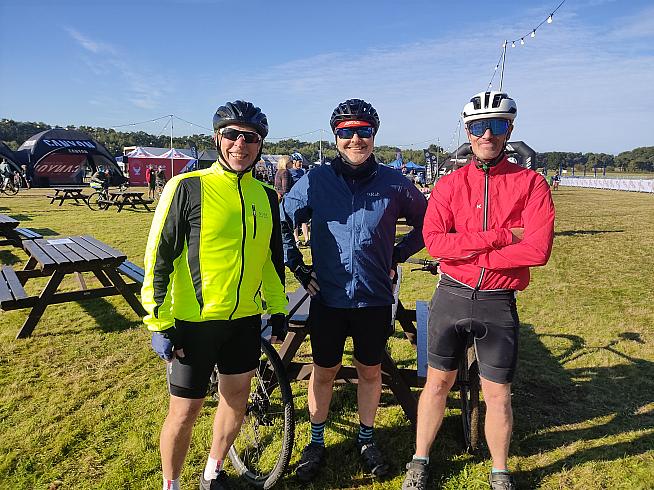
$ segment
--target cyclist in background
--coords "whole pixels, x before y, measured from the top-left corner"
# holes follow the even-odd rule
[[[109,188],[111,180],[110,176],[111,177],[109,169],[104,169],[103,167],[99,167],[96,171],[92,176],[89,184],[92,189],[99,191],[104,191],[106,192]]]
[[[0,175],[2,178],[2,188],[5,189],[9,183],[13,178],[13,172],[11,167],[7,160],[4,158],[0,164]]]
[[[164,490],[179,490],[182,466],[190,444],[193,426],[200,412],[214,367],[218,365],[220,400],[215,417],[211,447],[205,468],[200,478],[200,490],[217,490],[230,488],[223,466],[223,461],[243,422],[254,370],[259,364],[261,340],[261,315],[264,311],[262,294],[272,319],[273,336],[282,336],[287,302],[284,290],[284,269],[277,192],[253,178],[251,170],[261,154],[264,139],[268,133],[267,117],[250,102],[234,101],[219,107],[213,117],[214,139],[218,152],[218,160],[210,168],[181,174],[172,178],[162,194],[153,219],[146,250],[142,302],[147,312],[144,323],[152,333],[152,347],[165,362],[170,397],[168,414],[161,430],[160,443]]]
[[[167,181],[165,171],[163,166],[158,166],[155,175],[155,186],[161,189],[164,187]]]
[[[441,277],[432,301],[428,329],[428,377],[419,400],[415,456],[408,466],[402,490],[427,489],[429,453],[443,418],[447,396],[456,379],[457,367],[464,350],[465,328],[472,328],[486,407],[485,434],[492,460],[492,469],[488,479],[492,490],[512,490],[516,485],[506,466],[513,422],[511,403],[511,384],[516,369],[519,323],[515,297],[516,291],[525,289],[529,282],[529,267],[546,265],[550,255],[553,241],[554,209],[549,187],[542,175],[507,161],[505,150],[517,112],[515,101],[502,92],[483,92],[474,96],[464,107],[463,120],[474,156],[471,163],[439,179],[431,194],[423,228],[424,242],[429,253],[440,261]]]
[[[334,379],[340,369],[346,338],[352,336],[354,347],[354,363],[358,375],[357,394],[360,425],[356,439],[357,448],[366,470],[376,477],[386,476],[389,468],[373,437],[373,428],[381,391],[381,364],[387,340],[392,332],[391,320],[393,299],[392,281],[396,265],[424,247],[421,232],[427,202],[418,190],[396,171],[378,164],[373,154],[374,138],[379,127],[379,117],[372,105],[360,99],[352,99],[339,104],[332,113],[330,124],[335,136],[338,155],[329,165],[322,165],[300,178],[281,202],[285,263],[312,297],[308,320],[314,367],[309,381],[308,398],[311,427],[311,442],[304,448],[297,470],[297,477],[304,482],[312,480],[322,466],[325,453],[324,432],[332,396]],[[293,235],[293,229],[312,218],[311,266],[305,265]],[[413,229],[395,246],[396,221],[402,216]]]

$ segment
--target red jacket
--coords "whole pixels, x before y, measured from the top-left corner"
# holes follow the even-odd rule
[[[544,177],[536,172],[511,163],[505,158],[486,173],[472,163],[440,179],[431,193],[423,227],[424,242],[429,253],[441,261],[441,271],[458,281],[482,290],[497,289],[523,290],[528,286],[530,277],[529,267],[547,264],[552,249],[555,212],[549,187]],[[524,227],[524,238],[514,245],[510,228]]]

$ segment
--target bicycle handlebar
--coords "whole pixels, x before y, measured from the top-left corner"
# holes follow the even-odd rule
[[[416,270],[427,271],[433,274],[437,274],[438,272],[439,262],[435,260],[420,259],[410,257],[404,261],[407,263],[414,264],[421,266],[417,269],[413,269]]]

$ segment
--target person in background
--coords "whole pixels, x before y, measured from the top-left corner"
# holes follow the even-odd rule
[[[306,173],[302,166],[303,162],[303,158],[301,154],[296,152],[291,155],[292,163],[292,168],[290,169],[293,185]],[[298,227],[294,229],[294,235],[297,247],[303,246],[306,247],[310,247],[310,236],[309,227],[310,223],[302,223],[301,227]],[[304,244],[300,240],[300,228],[301,228],[304,239]]]
[[[428,368],[427,379],[419,400],[416,433],[416,450],[402,486],[402,490],[423,490],[427,488],[430,450],[442,422],[448,394],[456,379],[457,367],[464,352],[467,328],[473,336],[486,408],[485,435],[492,461],[489,483],[491,490],[514,490],[515,483],[507,464],[513,421],[511,402],[511,386],[517,366],[519,323],[515,293],[527,288],[530,278],[530,267],[546,265],[551,253],[554,233],[554,208],[549,187],[542,175],[510,162],[505,152],[517,113],[516,102],[505,93],[490,91],[474,95],[463,109],[463,121],[474,157],[469,164],[439,179],[431,194],[423,228],[424,241],[428,252],[440,262],[441,277],[431,303],[428,330]]]
[[[274,180],[274,187],[278,194],[280,201],[285,194],[289,192],[293,184],[293,181],[290,170],[292,163],[290,156],[282,155],[279,159],[277,165],[277,169]]]
[[[283,335],[287,301],[284,290],[284,271],[278,202],[276,192],[252,177],[252,168],[259,158],[268,129],[267,116],[251,103],[238,100],[219,107],[213,117],[214,139],[218,152],[218,160],[210,168],[177,175],[164,188],[153,219],[145,254],[142,302],[147,312],[144,323],[152,333],[152,348],[166,363],[167,382],[170,396],[168,414],[161,430],[160,443],[164,490],[180,490],[180,475],[190,445],[193,426],[200,413],[214,366],[218,366],[220,399],[214,420],[211,446],[206,465],[200,479],[199,490],[222,490],[230,488],[229,480],[223,469],[223,462],[239,431],[245,414],[252,378],[261,354],[261,315],[265,307],[271,318],[273,337]]]
[[[0,164],[0,175],[2,178],[2,189],[6,188],[8,183],[13,179],[13,171],[11,166],[5,158]]]
[[[296,476],[303,482],[311,481],[322,467],[325,454],[324,430],[327,422],[335,378],[341,366],[346,338],[352,337],[354,349],[354,365],[358,374],[357,393],[359,427],[356,436],[356,447],[366,471],[379,478],[388,474],[389,467],[374,438],[374,425],[381,392],[381,365],[388,338],[392,332],[393,279],[398,264],[423,248],[422,225],[427,202],[418,189],[399,173],[378,163],[373,154],[374,139],[379,127],[379,115],[372,105],[362,99],[350,99],[335,107],[330,120],[338,155],[330,164],[317,167],[302,177],[281,202],[282,228],[286,264],[311,297],[308,321],[314,367],[309,381],[308,400],[312,441],[303,449]],[[294,239],[293,229],[312,218],[311,265],[306,265]],[[395,244],[396,222],[402,217],[413,229]]]
[[[145,177],[148,188],[148,198],[153,199],[155,198],[155,189],[156,183],[152,165],[150,164],[146,166]]]

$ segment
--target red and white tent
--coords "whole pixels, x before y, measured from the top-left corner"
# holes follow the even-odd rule
[[[185,153],[177,149],[147,148],[138,147],[126,155],[127,159],[127,167],[131,186],[146,186],[147,184],[145,177],[146,170],[150,165],[153,170],[163,169],[167,180],[178,174],[187,164],[193,158]]]

